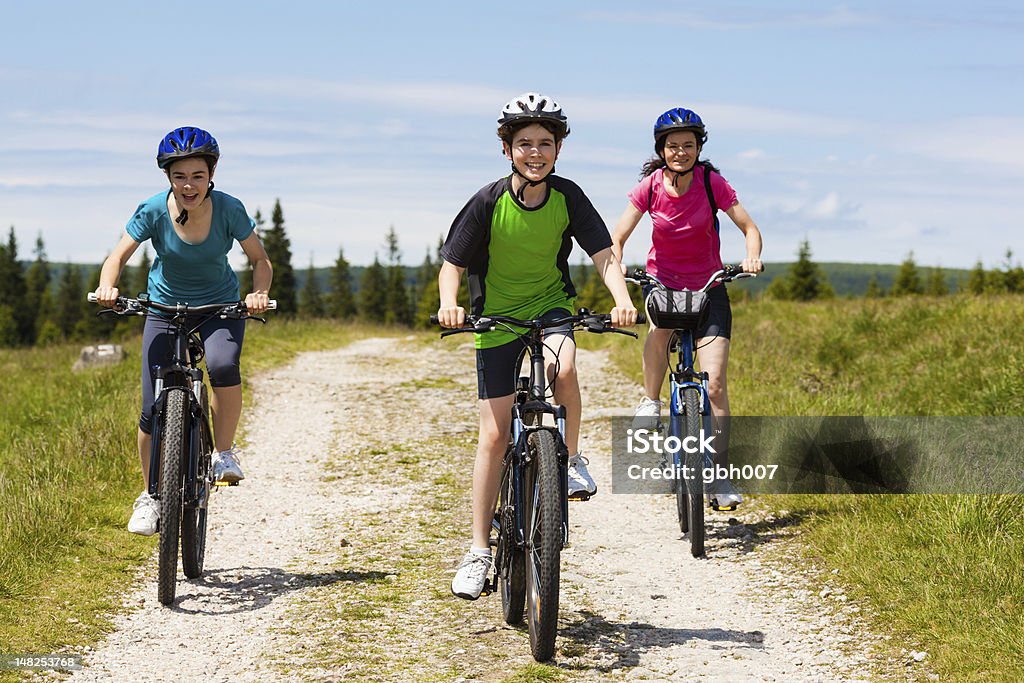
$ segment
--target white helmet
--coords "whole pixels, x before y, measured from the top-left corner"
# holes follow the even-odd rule
[[[501,117],[498,121],[499,125],[503,125],[523,121],[547,121],[556,125],[560,132],[559,138],[569,135],[569,127],[565,116],[559,104],[551,98],[534,92],[527,92],[509,101],[503,108]]]

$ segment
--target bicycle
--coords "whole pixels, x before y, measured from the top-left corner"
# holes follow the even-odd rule
[[[704,481],[709,467],[714,472],[712,453],[702,447],[693,448],[692,444],[703,444],[702,433],[711,435],[713,426],[708,387],[708,373],[695,370],[695,333],[709,314],[707,294],[713,285],[756,275],[745,272],[737,265],[727,265],[711,276],[701,290],[670,290],[655,277],[638,268],[627,276],[626,281],[653,288],[645,296],[645,310],[655,327],[674,330],[668,346],[668,353],[677,352],[676,365],[670,372],[670,402],[669,437],[675,437],[675,444],[691,444],[691,448],[673,448],[672,453],[672,468],[680,531],[689,536],[691,555],[700,558],[705,552],[705,531],[704,510],[705,504],[716,510],[732,511],[737,505],[720,506],[712,493],[705,494]],[[657,301],[651,300],[656,291],[663,294]]]
[[[182,570],[187,578],[194,579],[202,574],[205,554],[208,500],[213,487],[239,484],[214,481],[212,467],[214,444],[208,393],[199,364],[204,356],[204,347],[197,331],[200,326],[214,317],[257,320],[265,324],[265,318],[250,315],[242,301],[194,306],[184,304],[168,305],[151,301],[143,293],[138,298],[118,297],[115,307],[101,311],[97,315],[163,315],[172,323],[171,358],[168,365],[157,367],[152,418],[153,426],[148,493],[159,503],[158,601],[167,606],[175,600],[180,528]],[[88,300],[94,304],[97,300],[94,293],[88,293]],[[269,309],[276,309],[276,301],[271,300]]]
[[[612,332],[637,337],[635,333],[609,326],[611,317],[580,309],[579,314],[546,320],[524,320],[498,315],[466,317],[466,326],[441,332],[441,337],[470,332],[486,333],[499,328],[517,335],[524,345],[516,367],[529,355],[530,375],[518,377],[512,411],[512,424],[508,447],[503,458],[502,475],[490,542],[494,550],[493,576],[486,581],[482,595],[487,595],[500,588],[503,618],[508,625],[520,625],[526,607],[532,655],[537,662],[546,661],[553,655],[557,626],[561,550],[568,545],[568,450],[564,441],[566,415],[564,406],[550,404],[545,367],[543,330],[570,324],[572,329],[599,333]],[[544,416],[551,416],[555,425],[544,424]],[[431,322],[437,324],[437,316],[431,316]]]

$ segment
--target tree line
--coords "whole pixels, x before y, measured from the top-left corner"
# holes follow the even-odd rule
[[[341,247],[324,284],[310,262],[301,289],[297,285],[290,240],[287,235],[283,210],[278,199],[272,210],[269,228],[260,210],[252,217],[275,270],[272,297],[278,301],[278,314],[306,318],[325,318],[412,327],[426,327],[439,305],[437,277],[441,264],[441,238],[433,250],[428,249],[420,266],[412,270],[403,265],[398,236],[393,226],[388,229],[382,245],[383,261],[377,253],[371,265],[364,269],[357,285]],[[141,321],[135,318],[97,319],[95,306],[86,303],[85,294],[95,289],[99,281],[99,265],[88,269],[72,263],[56,265],[48,261],[42,236],[36,239],[32,262],[20,262],[13,225],[5,244],[0,243],[0,347],[43,345],[60,342],[120,338],[139,332]],[[786,275],[774,278],[763,295],[776,299],[802,301],[831,298],[836,295],[820,267],[812,261],[809,242],[804,239]],[[941,268],[920,269],[910,253],[904,261],[888,291],[872,276],[865,297],[927,295],[940,296],[952,293]],[[980,260],[955,290],[973,294],[1024,292],[1024,270],[1008,249],[1003,267],[986,271]],[[577,305],[595,311],[608,311],[613,300],[592,265],[583,258],[571,270],[578,294]],[[134,294],[148,290],[149,252],[143,249],[141,264],[126,268],[119,283],[121,291]],[[252,271],[247,267],[239,274],[243,293],[251,291]],[[458,300],[468,306],[468,291],[464,277]],[[749,295],[738,287],[731,295],[734,300]]]

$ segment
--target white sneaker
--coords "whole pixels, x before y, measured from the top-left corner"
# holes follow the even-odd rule
[[[571,499],[577,499],[586,500],[596,493],[597,489],[596,484],[590,475],[586,466],[590,462],[584,457],[578,453],[568,459],[568,497]]]
[[[653,400],[645,395],[635,411],[632,425],[634,430],[645,429],[652,431],[657,431],[660,427],[660,413],[663,403],[659,400]]]
[[[716,510],[723,510],[730,511],[736,509],[743,501],[742,495],[736,490],[728,479],[718,479],[709,486],[708,493],[711,507]]]
[[[239,461],[240,450],[236,445],[232,445],[231,449],[224,451],[219,451],[214,454],[212,460],[212,466],[215,481],[228,482],[236,482],[245,478],[240,466]]]
[[[471,550],[464,556],[452,581],[451,586],[452,593],[458,597],[469,600],[476,600],[480,595],[486,583],[488,573],[493,568],[493,558],[491,554],[480,554]]]
[[[149,495],[147,491],[143,491],[137,498],[133,505],[133,513],[127,527],[130,532],[149,537],[157,532],[159,517],[159,503]]]

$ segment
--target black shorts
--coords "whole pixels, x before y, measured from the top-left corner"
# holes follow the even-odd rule
[[[706,323],[696,331],[695,339],[707,337],[717,337],[731,339],[731,328],[732,318],[730,301],[725,284],[721,284],[710,288],[708,296],[709,314]],[[654,285],[644,287],[643,294],[645,300]]]
[[[476,354],[478,381],[478,398],[482,399],[503,397],[514,393],[519,372],[520,361],[526,349],[523,342],[517,339],[499,346],[485,349],[477,349]],[[545,312],[540,318],[544,320],[557,319],[573,314],[562,307]],[[567,324],[561,327],[546,330],[544,334],[561,333],[574,339],[571,326]]]

